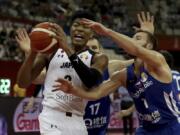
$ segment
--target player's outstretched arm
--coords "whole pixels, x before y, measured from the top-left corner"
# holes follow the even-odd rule
[[[122,78],[121,79],[122,73],[125,71],[121,71],[117,72],[108,80],[103,83],[97,87],[90,89],[86,90],[83,88],[72,85],[71,82],[68,81],[63,79],[58,79],[56,85],[54,85],[54,89],[53,91],[61,90],[66,93],[70,93],[83,98],[91,100],[96,100],[102,97],[106,96],[115,90],[119,87],[123,85]]]
[[[15,37],[18,44],[20,48],[25,54],[25,58],[29,57],[28,56],[31,52],[30,43],[30,39],[25,29],[18,29],[17,32],[17,36]],[[32,83],[37,84],[43,84],[45,79],[46,71],[45,67],[42,72],[38,75],[38,76],[35,80],[34,79]]]
[[[125,68],[133,63],[134,63],[134,59],[129,59],[131,60],[110,60],[108,64],[108,68],[110,76],[112,76],[113,73],[117,71],[119,71]]]
[[[160,54],[156,52],[145,48],[139,45],[138,44],[136,40],[127,36],[116,32],[110,29],[99,23],[86,19],[82,19],[81,23],[82,23],[91,28],[98,34],[106,36],[111,37],[112,40],[117,43],[118,46],[122,48],[128,53],[132,55],[136,56],[147,62],[147,64],[148,64],[156,68],[157,67],[161,65],[162,65],[162,60],[163,62],[161,55],[158,55]],[[144,22],[140,24],[143,26],[141,27],[139,27],[143,30],[148,29],[148,28],[148,26],[144,26],[144,24],[149,24],[147,25],[153,26],[154,21],[153,17],[149,17],[149,13],[147,16],[141,14],[141,16],[139,15]],[[149,28],[149,29],[153,29],[154,28]],[[144,23],[145,22],[147,23]]]

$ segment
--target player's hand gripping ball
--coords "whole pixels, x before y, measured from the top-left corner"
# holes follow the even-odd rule
[[[52,25],[51,24],[53,23],[47,22],[42,22],[44,23],[40,23],[35,26],[32,30],[30,34],[29,34],[31,42],[31,49],[37,52],[44,53],[48,54],[53,52],[58,49],[58,41],[53,37],[56,36],[56,33],[52,31],[51,30]]]

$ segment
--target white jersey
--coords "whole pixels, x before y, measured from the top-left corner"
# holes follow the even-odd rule
[[[78,86],[82,86],[82,83],[78,75],[74,69],[67,55],[62,49],[58,49],[58,50],[55,54],[51,60],[49,64],[47,73],[44,85],[44,96],[43,103],[42,101],[43,106],[50,107],[50,108],[58,110],[62,112],[70,112],[74,114],[81,115],[83,116],[84,115],[84,111],[87,101],[79,97],[75,96],[74,95],[65,93],[59,90],[54,92],[52,90],[54,89],[53,86],[54,85],[58,83],[54,81],[58,79],[59,78],[63,78],[68,80],[72,82],[72,84]],[[87,50],[78,55],[79,59],[80,58],[89,68],[91,64],[92,54]]]

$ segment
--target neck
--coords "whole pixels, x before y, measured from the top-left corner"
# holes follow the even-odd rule
[[[141,59],[137,58],[136,57],[134,64],[135,69],[134,70],[135,74],[138,75],[140,71],[140,67],[143,66],[143,61]]]
[[[73,47],[74,51],[77,52],[78,52],[86,48],[86,46],[79,46],[77,45]]]

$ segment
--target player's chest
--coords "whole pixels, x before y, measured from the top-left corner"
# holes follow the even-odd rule
[[[140,75],[141,76],[139,76],[135,79],[131,81],[130,79],[130,83],[131,89],[130,93],[132,97],[136,99],[139,98],[144,95],[150,94],[152,93],[155,86],[154,82],[150,76],[148,76],[148,74],[144,72],[141,72]]]

